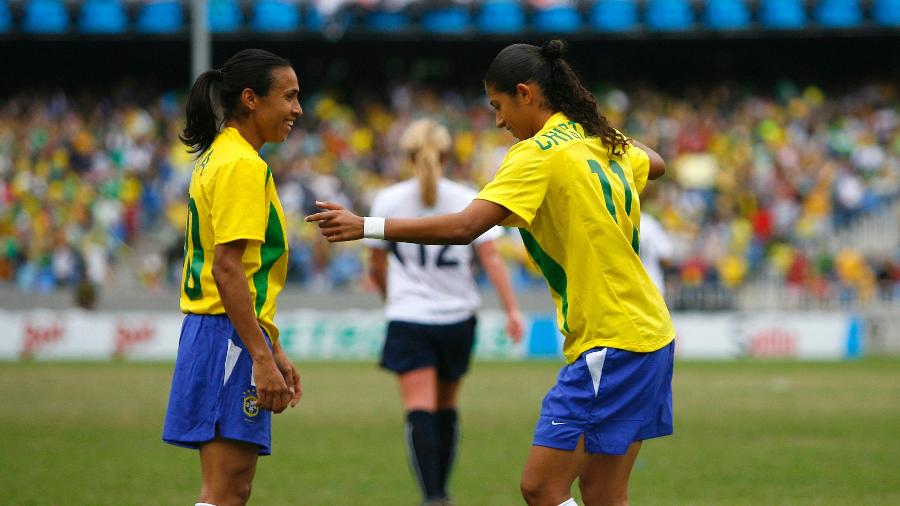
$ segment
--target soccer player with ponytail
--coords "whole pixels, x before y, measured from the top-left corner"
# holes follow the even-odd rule
[[[426,505],[450,505],[448,482],[457,447],[459,429],[457,399],[462,377],[467,372],[475,336],[476,314],[480,300],[471,265],[475,253],[495,287],[506,312],[506,332],[517,342],[522,335],[522,320],[505,267],[493,243],[501,233],[498,228],[490,228],[474,240],[474,248],[467,245],[425,246],[374,239],[365,240],[371,251],[371,275],[386,302],[386,316],[389,322],[381,362],[382,367],[396,373],[406,415],[406,441],[410,462]],[[451,138],[446,128],[431,119],[421,119],[411,124],[401,136],[400,146],[414,166],[415,177],[384,189],[375,197],[371,214],[387,217],[414,217],[460,211],[473,199],[477,191],[442,177],[442,162],[451,146]]]
[[[270,170],[258,153],[264,143],[283,143],[301,112],[298,79],[289,61],[266,51],[250,49],[235,54],[221,68],[204,72],[195,80],[186,105],[186,124],[181,140],[197,157],[189,188],[183,277],[180,304],[184,317],[163,433],[164,442],[199,450],[202,479],[198,505],[244,505],[249,497],[258,456],[271,454],[271,414],[296,405],[302,395],[299,375],[279,343],[279,332],[274,323],[276,299],[284,284],[288,262],[284,215]]]
[[[640,193],[649,181],[663,175],[666,165],[657,153],[613,128],[599,110],[596,101],[562,57],[565,45],[556,39],[539,47],[525,44],[509,45],[496,56],[484,78],[486,92],[496,115],[496,126],[508,130],[521,141],[510,148],[495,177],[466,208],[456,213],[413,218],[359,217],[333,203],[319,203],[322,212],[307,217],[331,243],[368,237],[427,244],[465,244],[497,224],[518,227],[528,252],[545,277],[557,307],[558,327],[564,337],[563,352],[567,362],[545,398],[521,481],[521,494],[530,505],[574,505],[570,488],[577,478],[585,505],[627,505],[628,479],[643,440],[673,433],[671,385],[675,332],[665,303],[640,261]]]

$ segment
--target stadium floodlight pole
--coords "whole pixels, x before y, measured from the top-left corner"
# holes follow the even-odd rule
[[[191,69],[192,73],[191,78],[192,83],[203,72],[211,67],[211,39],[208,18],[208,0],[191,0],[192,9],[191,16],[191,59],[192,64]]]

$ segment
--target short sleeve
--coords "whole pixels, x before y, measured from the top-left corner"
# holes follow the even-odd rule
[[[375,196],[368,216],[388,218],[385,214],[387,210],[385,204],[386,200],[384,191],[381,191]],[[377,249],[390,249],[390,241],[378,239],[366,238],[361,241],[367,247]]]
[[[630,164],[632,171],[636,188],[639,194],[642,193],[647,183],[649,174],[650,160],[648,154],[643,150],[631,144],[629,144],[626,150],[626,156]]]
[[[216,245],[238,240],[247,240],[264,241],[267,213],[266,196],[266,186],[270,177],[268,167],[260,160],[241,159],[218,168],[210,193],[211,199],[211,215],[214,239]]]
[[[545,157],[537,153],[532,142],[521,142],[511,147],[493,180],[484,187],[476,198],[496,203],[508,209],[512,214],[500,224],[505,226],[526,227],[530,225],[547,192],[550,174],[548,165],[543,162]]]

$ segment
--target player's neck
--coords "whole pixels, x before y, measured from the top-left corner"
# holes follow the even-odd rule
[[[536,112],[531,126],[533,131],[532,137],[542,130],[547,122],[554,113],[553,111],[547,110],[542,108]]]
[[[235,128],[248,143],[258,152],[264,143],[262,136],[253,125],[249,121],[238,119],[230,119],[225,122],[225,127],[230,127]]]

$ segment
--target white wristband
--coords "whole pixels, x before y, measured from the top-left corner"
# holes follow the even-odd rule
[[[378,217],[364,217],[364,232],[363,237],[371,239],[384,239],[385,219]]]

